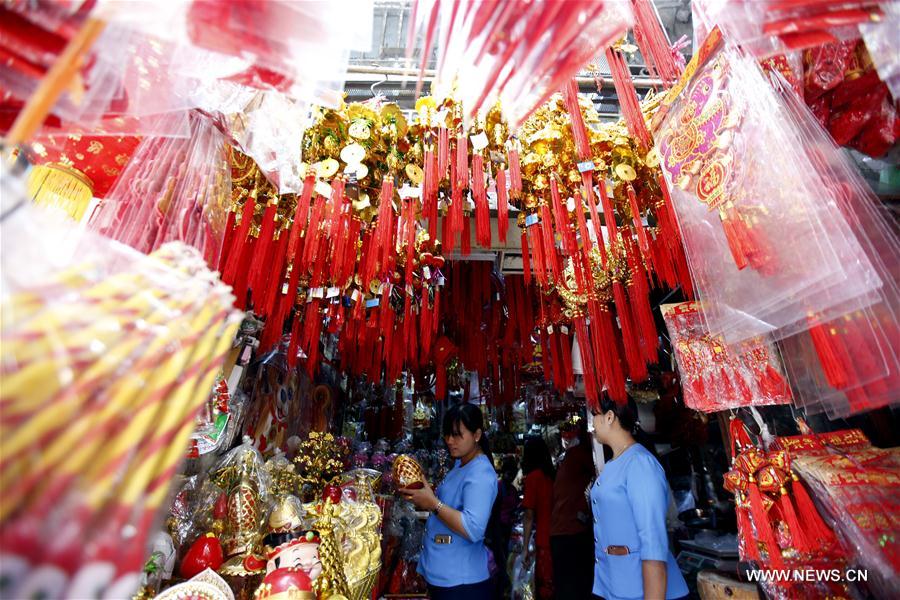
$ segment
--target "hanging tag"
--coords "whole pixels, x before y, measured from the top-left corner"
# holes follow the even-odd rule
[[[488,143],[488,139],[485,133],[483,131],[478,134],[471,136],[471,140],[474,151],[479,151],[487,147]]]
[[[421,187],[418,186],[414,187],[411,186],[407,183],[403,183],[405,184],[398,190],[398,195],[402,198],[420,198],[422,193],[421,192]]]
[[[362,295],[360,291],[358,289],[354,289],[350,297],[353,302],[358,302],[360,299]]]
[[[323,287],[317,287],[312,290],[312,294],[311,295],[315,298],[324,298],[325,290]]]
[[[445,284],[445,279],[443,275],[441,275],[438,277],[438,281],[437,285],[440,286],[444,286]]]
[[[431,271],[429,267],[430,266],[425,265],[423,268],[423,275],[425,279],[430,279],[431,277]]]
[[[378,307],[380,304],[380,298],[376,297],[374,298],[368,299],[365,304],[366,308],[371,308]]]
[[[413,285],[410,283],[406,285],[405,290],[408,295],[412,295],[414,294],[414,290]]]
[[[564,325],[563,324],[560,328],[560,330],[564,335],[568,335],[569,334],[569,330],[568,326]]]
[[[340,294],[340,288],[336,287],[331,287],[327,289],[327,298],[331,298],[336,297]]]
[[[569,212],[574,212],[576,206],[575,201],[573,197],[569,197],[566,201],[566,205],[568,213]]]
[[[588,160],[588,161],[581,162],[577,164],[577,169],[578,167],[579,172],[584,173],[584,172],[593,171],[596,167],[593,161]]]
[[[551,335],[554,333],[554,328],[552,324],[547,327],[547,333]]]
[[[319,195],[327,198],[331,196],[332,189],[330,185],[323,181],[320,180],[316,182],[314,189],[317,195]]]
[[[539,220],[538,214],[534,213],[529,215],[525,217],[525,223],[526,227],[529,227],[538,224]]]

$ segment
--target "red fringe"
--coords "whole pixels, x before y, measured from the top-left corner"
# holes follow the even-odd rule
[[[301,271],[305,273],[310,270],[317,247],[320,234],[320,224],[326,207],[327,199],[317,195],[312,204],[310,220],[304,241],[303,255],[301,263]]]
[[[803,528],[800,523],[792,502],[785,489],[783,493],[779,494],[778,503],[779,509],[781,514],[788,526],[791,536],[792,545],[800,552],[806,553],[816,551],[816,544],[811,544],[807,539]]]
[[[837,542],[833,530],[825,524],[803,484],[799,479],[792,479],[791,490],[796,505],[798,517],[807,525],[806,534],[810,539],[810,543],[814,540],[821,544],[829,547]]]
[[[613,253],[615,254],[615,243],[619,236],[613,206],[606,189],[605,182],[601,177],[597,182],[601,204],[603,208],[604,216],[604,221],[609,233],[609,240],[610,238]]]
[[[471,253],[471,244],[472,240],[471,227],[471,218],[465,214],[463,217],[463,226],[461,234],[461,252],[463,256],[469,256]]]
[[[649,299],[650,291],[646,272],[640,258],[635,251],[633,239],[629,238],[626,244],[629,266],[632,273],[632,282],[629,288],[629,295],[634,315],[634,321],[637,326],[641,342],[641,354],[647,364],[655,364],[658,360],[658,334],[655,321]]]
[[[584,215],[584,209],[580,195],[576,195],[575,210],[576,222],[581,240],[581,252],[572,258],[575,263],[576,280],[579,286],[579,294],[586,294],[593,285],[592,264],[590,253],[591,249],[591,245]]]
[[[505,244],[507,240],[507,235],[509,223],[508,216],[508,208],[509,204],[508,191],[506,187],[507,177],[505,169],[499,169],[497,175],[496,183],[497,199],[498,221],[498,233],[501,242]]]
[[[281,294],[282,284],[284,280],[284,272],[287,253],[289,235],[287,231],[282,231],[278,240],[275,244],[274,255],[274,259],[270,264],[273,266],[267,270],[268,275],[263,286],[263,295],[262,302],[265,308],[262,314],[266,316],[272,315],[275,309],[275,304]],[[276,319],[279,329],[281,325],[281,321]]]
[[[331,198],[332,206],[332,210],[329,222],[327,226],[328,232],[328,237],[333,240],[337,239],[338,232],[340,225],[341,217],[344,211],[345,197],[344,191],[345,185],[344,179],[340,176],[336,176],[332,182],[332,193]]]
[[[263,285],[271,259],[271,252],[275,227],[275,216],[277,212],[277,202],[269,202],[265,210],[257,243],[254,249],[253,259],[250,265],[250,271],[248,275],[248,286],[253,297],[254,306],[259,310],[263,310],[262,300],[264,293]]]
[[[229,254],[222,273],[222,279],[227,283],[231,283],[235,281],[238,271],[238,266],[241,262],[248,242],[249,233],[252,222],[256,204],[256,190],[254,190],[245,201],[242,212],[241,222],[237,232],[234,237],[236,241],[235,246]],[[244,299],[243,296],[238,296],[238,302],[243,303]]]
[[[457,137],[457,153],[455,166],[456,172],[457,185],[460,190],[469,187],[468,170],[468,140],[464,133],[460,133]]]
[[[749,487],[749,496],[750,512],[752,516],[754,525],[759,539],[767,548],[768,562],[771,567],[778,569],[784,569],[784,564],[780,549],[775,538],[769,518],[762,500],[761,493],[756,482],[751,480]]]
[[[255,254],[255,248],[257,244],[257,238],[250,236],[243,246],[240,261],[237,267],[237,273],[235,281],[233,285],[235,296],[238,302],[238,306],[247,311],[250,307],[247,303],[248,278],[250,273],[250,264]]]
[[[639,102],[630,71],[620,51],[608,47],[606,51],[606,57],[609,65],[624,119],[631,135],[636,139],[643,150],[649,149],[652,145],[652,139],[643,118]]]
[[[535,268],[535,274],[540,285],[546,286],[548,282],[545,259],[543,255],[543,244],[537,231],[538,227],[536,224],[526,227],[529,240],[529,248],[533,255],[533,265]]]
[[[631,310],[626,294],[624,285],[620,282],[613,282],[612,286],[617,315],[622,336],[629,376],[633,383],[644,381],[649,377],[646,365],[641,356],[640,343],[632,321]]]
[[[560,197],[557,176],[552,176],[550,184],[551,196],[551,200],[553,208],[553,215],[557,232],[559,232],[565,251],[568,256],[573,257],[577,254],[577,243],[575,235],[570,223],[568,212]]]
[[[224,268],[227,261],[227,258],[233,250],[232,245],[234,241],[236,214],[233,210],[229,210],[225,228],[222,249],[219,259],[218,270],[220,274],[224,272]]]
[[[476,231],[476,240],[479,245],[484,248],[491,248],[491,228],[490,213],[485,184],[483,157],[480,153],[476,152],[473,156],[472,161],[472,192],[475,205]]]
[[[596,235],[597,245],[601,258],[601,263],[604,269],[607,269],[608,258],[605,239],[602,230],[602,226],[597,208],[597,204],[594,200],[593,195],[593,177],[592,172],[586,171],[581,174],[582,178],[582,186],[591,216],[592,225]],[[603,184],[600,180],[601,189],[603,189]]]
[[[438,176],[436,160],[433,148],[429,145],[425,151],[424,162],[424,181],[422,203],[423,201],[424,216],[428,221],[430,239],[437,239],[438,203]]]
[[[543,252],[545,259],[547,270],[553,274],[554,281],[558,282],[562,280],[562,274],[563,272],[560,258],[555,245],[551,218],[549,208],[546,204],[541,204],[540,209],[540,223],[536,226],[540,228],[544,248]]]
[[[667,88],[678,80],[683,69],[677,64],[666,34],[660,22],[655,8],[649,0],[632,0],[633,11],[635,19],[634,30],[636,42],[652,76],[662,79]]]
[[[629,183],[626,188],[629,200],[633,218],[633,224],[638,238],[640,250],[644,258],[648,263],[652,262],[651,257],[648,237],[641,218],[641,214],[636,195],[633,186]]]
[[[595,378],[597,372],[593,360],[593,354],[591,351],[591,340],[588,334],[586,321],[582,315],[574,319],[578,344],[582,362],[582,368],[586,399],[590,408],[595,410],[599,408],[599,398],[597,386]]]
[[[735,502],[737,518],[738,534],[742,542],[739,547],[744,550],[742,558],[748,561],[754,561],[758,564],[762,563],[755,535],[751,524],[749,510],[736,498]]]
[[[447,177],[447,172],[449,165],[449,132],[447,128],[442,126],[438,130],[438,145],[437,168],[437,179],[440,181]]]
[[[526,228],[521,229],[521,242],[523,266],[523,270],[524,282],[526,286],[530,286],[532,275],[530,255],[529,246],[527,236]]]
[[[519,152],[516,146],[517,142],[515,140],[511,140],[508,153],[510,176],[510,190],[512,198],[518,198],[522,192],[522,185],[520,161]]]
[[[833,335],[826,330],[826,326],[822,324],[814,324],[810,321],[811,326],[809,330],[821,367],[830,386],[838,390],[849,388],[851,381],[851,376],[845,363],[841,359],[841,351],[839,347],[839,341],[835,339]]]

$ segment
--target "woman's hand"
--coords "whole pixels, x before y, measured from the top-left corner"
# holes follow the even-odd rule
[[[423,487],[419,489],[403,489],[399,490],[400,494],[405,498],[413,503],[420,510],[432,511],[438,506],[439,501],[430,485],[426,482]]]

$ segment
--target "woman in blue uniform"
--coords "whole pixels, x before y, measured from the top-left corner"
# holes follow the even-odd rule
[[[655,457],[633,438],[637,423],[635,402],[630,398],[626,404],[617,404],[604,394],[593,418],[594,434],[597,440],[611,448],[614,457],[605,465],[590,493],[594,519],[595,557],[593,594],[606,600],[670,600],[686,596],[689,590],[669,548],[666,524],[669,490],[663,469]]]
[[[443,435],[450,454],[457,462],[437,489],[436,495],[429,485],[417,490],[401,490],[402,494],[419,508],[432,512],[427,521],[424,545],[417,570],[428,583],[431,600],[491,600],[493,595],[488,562],[488,552],[484,544],[485,533],[498,490],[497,476],[493,466],[489,445],[484,431],[483,416],[479,407],[469,404],[461,404],[450,407],[443,421]]]

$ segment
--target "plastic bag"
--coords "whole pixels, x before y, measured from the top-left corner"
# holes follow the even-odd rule
[[[540,105],[555,92],[605,46],[621,35],[633,20],[630,4],[619,0],[606,0],[602,2],[567,1],[566,11],[559,11],[556,2],[511,2],[501,3],[477,1],[460,4],[453,2],[436,0],[432,2],[417,2],[415,12],[418,27],[425,35],[422,64],[430,54],[432,41],[438,44],[438,69],[433,91],[439,97],[454,96],[472,116],[486,110],[499,100],[512,128],[517,127]]]
[[[209,271],[196,251],[182,244],[168,244],[149,257],[94,234],[57,221],[27,203],[10,187],[19,179],[3,175],[2,327],[3,411],[2,419],[5,493],[0,528],[4,564],[11,567],[9,594],[18,598],[42,593],[48,597],[126,597],[135,592],[163,502],[187,447],[194,416],[221,365],[239,323],[230,291]]]
[[[692,61],[695,71],[679,97],[680,86],[674,87],[657,118],[657,136],[665,176],[669,183],[698,299],[703,302],[707,331],[732,343],[766,334],[782,337],[808,328],[806,317],[811,311],[826,320],[869,305],[881,281],[846,222],[833,195],[822,197],[822,189],[828,189],[807,150],[802,135],[780,107],[783,101],[768,88],[756,62],[722,41],[716,29]]]
[[[779,369],[778,352],[766,338],[746,340],[734,346],[728,346],[705,331],[700,303],[694,302],[686,303],[661,305],[661,309],[679,368],[685,405],[695,410],[713,412],[745,406],[789,403],[792,399],[790,387]]]

